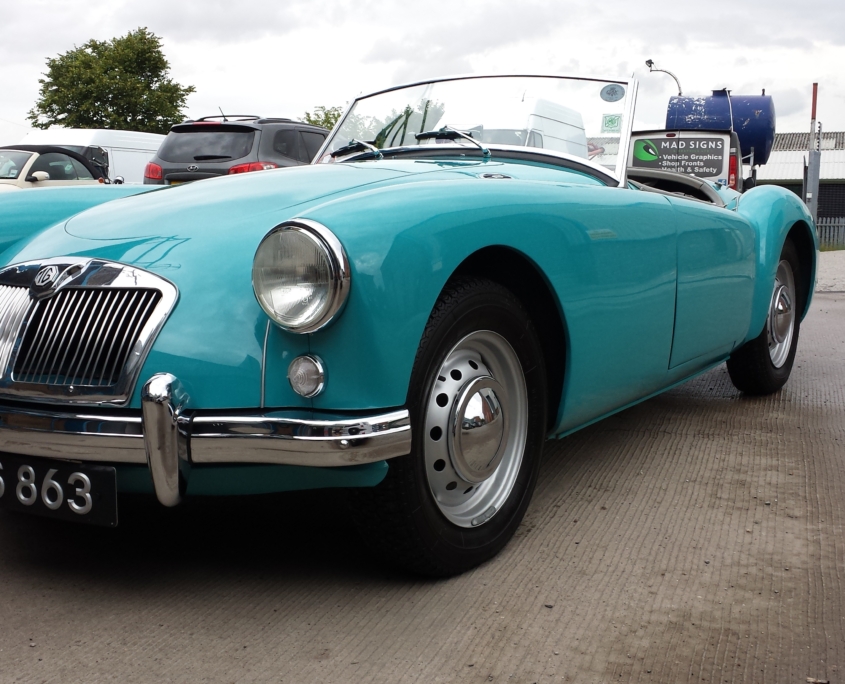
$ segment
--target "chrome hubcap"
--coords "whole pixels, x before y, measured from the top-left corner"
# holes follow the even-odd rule
[[[460,392],[453,406],[449,434],[449,453],[456,472],[467,482],[480,483],[487,479],[497,468],[503,456],[503,438],[507,428],[507,415],[497,394],[505,395],[499,383],[489,376],[481,376],[466,383]]]
[[[792,269],[788,261],[784,260],[779,263],[776,275],[775,283],[767,321],[767,334],[770,357],[773,364],[776,368],[782,368],[788,357],[794,332],[795,314],[794,306],[795,298],[795,287]]]
[[[527,433],[527,391],[519,359],[507,340],[493,331],[478,331],[464,338],[449,352],[437,375],[426,405],[425,464],[429,488],[441,512],[453,523],[462,527],[474,527],[491,520],[510,494],[519,471]]]

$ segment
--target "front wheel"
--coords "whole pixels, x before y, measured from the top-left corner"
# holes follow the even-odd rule
[[[463,572],[494,556],[511,538],[525,513],[535,484],[545,435],[546,385],[542,351],[531,321],[514,295],[495,283],[480,279],[463,279],[450,284],[441,295],[428,322],[415,359],[408,398],[413,430],[412,454],[390,460],[388,475],[377,488],[354,491],[355,516],[368,543],[390,562],[427,575],[445,576]]]
[[[734,387],[748,394],[763,395],[772,393],[780,389],[789,378],[796,353],[804,298],[799,292],[798,284],[802,282],[801,264],[792,240],[786,239],[778,265],[770,304],[764,328],[759,336],[748,342],[733,353],[727,362],[728,371]]]

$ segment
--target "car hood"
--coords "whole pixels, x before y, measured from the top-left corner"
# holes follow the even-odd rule
[[[253,254],[263,236],[277,224],[303,214],[310,207],[379,185],[406,182],[425,174],[452,176],[463,171],[465,165],[401,162],[336,164],[266,171],[235,177],[206,180],[96,206],[41,232],[6,253],[6,264],[58,256],[70,256],[105,259],[144,268],[176,284],[180,298],[153,346],[141,372],[131,404],[140,407],[140,385],[155,372],[171,372],[184,382],[192,408],[244,408],[262,405],[262,356],[266,338],[283,359],[308,352],[308,336],[283,333],[274,326],[268,333],[268,319],[253,296],[251,278]],[[276,406],[310,407],[310,401],[294,395],[287,383],[272,383],[285,388],[266,400]]]
[[[87,212],[69,221],[65,227],[67,233],[76,237],[99,240],[108,235],[108,240],[137,239],[160,235],[163,228],[184,238],[205,235],[213,227],[254,225],[265,232],[271,228],[273,221],[289,218],[293,208],[365,186],[388,181],[414,172],[399,168],[360,164],[326,165],[288,168],[199,181],[175,187],[155,198],[145,198],[131,208],[125,205],[117,212],[105,208]]]

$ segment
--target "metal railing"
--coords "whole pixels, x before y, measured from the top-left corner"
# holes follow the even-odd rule
[[[817,232],[821,249],[845,249],[845,217],[828,217],[824,218],[819,218],[817,222]]]

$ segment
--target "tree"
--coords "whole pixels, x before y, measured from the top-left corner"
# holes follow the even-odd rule
[[[304,117],[304,121],[309,124],[322,127],[331,130],[337,122],[342,114],[342,107],[332,107],[316,106],[313,112],[305,112]]]
[[[182,86],[169,77],[169,64],[162,51],[160,38],[143,27],[108,41],[92,40],[63,54],[47,59],[47,70],[40,82],[39,98],[27,117],[34,127],[45,129],[53,125],[69,127],[117,129],[158,133],[167,133],[172,125],[184,119],[183,110],[188,95],[196,91],[193,86]]]

